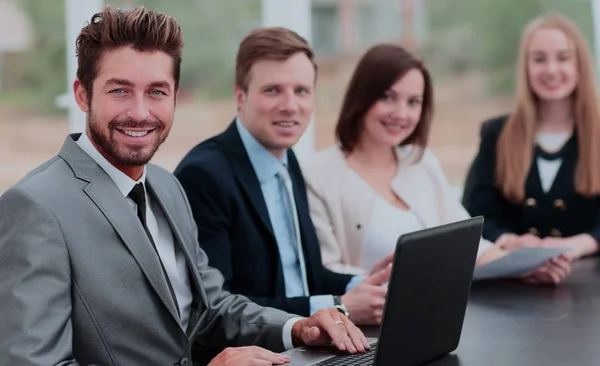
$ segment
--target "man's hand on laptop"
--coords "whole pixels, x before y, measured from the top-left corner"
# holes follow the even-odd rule
[[[318,346],[333,343],[339,350],[351,353],[363,352],[370,349],[369,343],[361,330],[356,327],[347,317],[334,308],[320,310],[310,317],[297,321],[292,328],[292,339],[294,347],[305,346]]]
[[[385,268],[368,277],[347,293],[341,297],[342,302],[347,309],[350,315],[350,319],[356,324],[363,325],[377,325],[381,324],[387,291],[387,287],[381,286],[389,281],[392,267],[389,263]]]
[[[251,346],[247,347],[231,347],[227,348],[217,355],[207,366],[227,366],[231,365],[240,366],[265,365],[277,365],[286,363],[290,361],[290,356],[275,353],[263,348],[255,346]]]

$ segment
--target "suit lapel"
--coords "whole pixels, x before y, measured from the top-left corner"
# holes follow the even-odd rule
[[[226,152],[232,166],[233,171],[239,184],[251,203],[261,222],[274,239],[275,235],[270,220],[267,207],[261,190],[260,183],[252,165],[236,127],[233,122],[226,131],[221,135],[223,144],[222,145]]]
[[[188,266],[195,266],[195,260],[192,260],[192,257],[188,249],[184,243],[186,242],[174,218],[175,217],[173,212],[167,203],[167,198],[169,198],[170,193],[165,189],[163,185],[153,183],[156,181],[148,168],[147,183],[148,189],[160,207],[172,230],[176,244],[178,245],[183,252]]]
[[[142,271],[171,315],[179,324],[179,317],[164,277],[158,257],[137,216],[108,174],[97,165],[95,161],[77,146],[73,139],[79,135],[68,137],[59,154],[72,168],[77,178],[81,179],[89,183],[84,187],[84,191],[103,214],[112,226],[140,267]]]
[[[177,223],[185,219],[176,214],[178,212],[183,212],[183,210],[174,210],[169,206],[168,202],[175,202],[175,197],[171,197],[171,192],[165,188],[165,185],[157,184],[154,176],[152,166],[148,165],[147,184],[149,192],[159,205],[165,218],[166,218],[173,233],[176,244],[182,251],[186,260],[190,282],[193,288],[192,294],[193,298],[187,333],[188,336],[194,334],[197,323],[197,316],[196,312],[199,311],[199,302],[203,303],[204,307],[208,306],[207,296],[200,285],[199,275],[195,270],[197,265],[195,256],[192,256],[189,249],[185,244],[187,242],[182,234],[182,232]],[[192,243],[196,244],[196,238],[192,238]]]
[[[312,222],[310,216],[309,208],[307,204],[306,191],[300,167],[291,148],[288,152],[288,162],[290,174],[292,182],[299,224],[302,247],[307,269],[307,274],[310,278],[312,274],[309,265],[310,259],[312,255],[311,249],[314,247],[309,245],[308,244],[310,228],[308,227]]]

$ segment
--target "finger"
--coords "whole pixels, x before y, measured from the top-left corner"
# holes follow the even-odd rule
[[[394,251],[383,258],[383,263],[387,264],[385,265],[392,263],[394,259],[395,253]]]
[[[559,262],[555,264],[553,268],[554,268],[556,272],[560,277],[562,279],[563,279],[569,274],[570,270],[570,266],[561,261],[559,261]]]
[[[365,351],[368,344],[364,335],[352,322],[345,318],[344,322],[346,329],[348,335],[355,348],[361,353]]]
[[[541,282],[541,277],[543,277],[543,267],[535,272],[524,278],[524,281],[532,285],[539,285]]]
[[[317,327],[310,327],[306,329],[303,329],[302,334],[302,340],[305,344],[310,346],[313,345],[321,345],[326,344],[332,341],[326,332],[322,331]]]
[[[546,272],[541,272],[536,276],[540,283],[545,285],[554,283],[554,280],[550,272],[548,271],[544,271]]]
[[[549,271],[550,283],[550,284],[554,285],[558,285],[561,281],[561,277],[560,276],[557,272],[551,271],[550,273]]]
[[[376,273],[371,275],[364,280],[363,283],[368,284],[379,286],[386,282],[388,282],[390,277],[392,266],[392,264],[388,264],[385,268]]]
[[[290,357],[286,355],[275,353],[264,348],[255,346],[252,346],[247,349],[242,350],[243,354],[255,359],[260,360],[274,364],[280,364],[285,363],[290,361]]]
[[[348,352],[353,354],[357,352],[357,349],[352,340],[350,337],[348,329],[347,329],[345,324],[342,319],[342,324],[337,324],[338,328],[340,328],[340,331],[342,335],[343,340],[346,346],[346,349]]]
[[[568,273],[571,271],[571,263],[568,259],[560,257],[555,260],[556,264],[560,266],[562,268]]]
[[[284,361],[286,362],[264,360],[259,358],[244,358],[241,364],[240,361],[235,360],[235,365],[267,366],[284,364],[290,361]],[[244,363],[244,362],[248,362],[249,363]]]
[[[373,292],[372,291],[372,296],[385,299],[386,296],[388,291],[388,287],[380,286],[372,286],[370,285],[371,288]]]
[[[552,259],[551,264],[551,270],[553,270],[557,272],[561,277],[562,278],[566,277],[570,272],[571,268],[570,262],[564,260],[559,258],[555,258],[557,259]]]
[[[348,319],[347,322],[347,328],[351,330],[353,334],[358,334],[360,341],[363,345],[366,350],[370,350],[372,348],[371,347],[365,335],[360,328],[356,326],[353,322]]]
[[[375,313],[382,312],[385,306],[385,302],[386,300],[385,296],[383,297],[378,297],[374,299],[373,308],[375,309]]]
[[[554,265],[550,271],[550,272],[555,280],[555,284],[559,284],[568,274],[568,268],[562,267],[564,266]]]
[[[353,344],[348,334],[348,331],[345,324],[344,318],[348,319],[347,318],[338,313],[332,316],[332,320],[334,321],[338,336],[339,336],[339,341],[335,343],[337,344],[341,343],[343,345],[344,349],[343,349],[338,346],[340,350],[349,352],[350,353],[356,353],[356,349]]]
[[[339,350],[343,351],[347,350],[343,336],[340,328],[336,322],[339,318],[334,318],[329,312],[328,316],[322,317],[321,327],[324,332],[328,335],[332,342]],[[336,315],[339,314],[335,309]]]

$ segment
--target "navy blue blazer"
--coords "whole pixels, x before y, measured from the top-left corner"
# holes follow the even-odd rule
[[[589,234],[600,243],[600,197],[583,197],[575,191],[575,171],[578,159],[577,133],[573,134],[569,141],[558,151],[554,153],[545,152],[538,146],[533,146],[533,163],[539,156],[551,160],[559,158],[563,161],[549,192],[544,192],[541,185],[537,164],[532,163],[525,185],[525,199],[520,203],[516,204],[507,200],[495,185],[494,181],[496,158],[496,145],[507,119],[506,115],[486,121],[482,126],[480,132],[481,138],[479,151],[471,165],[466,180],[463,197],[463,204],[472,216],[483,215],[485,219],[483,237],[493,242],[504,233],[514,233],[519,235],[530,233],[543,238],[548,236],[568,237],[583,233]]]
[[[235,124],[233,122],[226,131],[195,146],[183,159],[174,172],[187,194],[198,229],[198,238],[201,247],[209,257],[209,265],[220,270],[225,278],[225,288],[231,292],[244,295],[260,305],[272,307],[303,316],[309,316],[310,306],[309,297],[286,298],[283,272],[277,244],[259,182]],[[310,217],[305,183],[296,157],[290,148],[288,152],[288,167],[293,183],[307,274],[308,287],[311,295],[343,295],[352,276],[333,272],[323,268],[318,240]]]

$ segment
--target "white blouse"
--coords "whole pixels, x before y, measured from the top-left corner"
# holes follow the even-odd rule
[[[407,233],[417,231],[425,228],[412,210],[404,210],[393,205],[381,197],[377,197],[370,222],[367,225],[362,248],[363,268],[367,269],[371,269],[375,263],[389,254],[395,251],[397,241],[400,236]]]
[[[413,209],[405,210],[392,204],[378,194],[359,174],[352,170],[352,179],[366,191],[375,197],[375,201],[372,214],[365,228],[365,234],[363,238],[362,249],[362,263],[361,267],[366,270],[370,270],[376,262],[395,251],[396,244],[400,235],[416,231],[426,227],[420,220]]]

